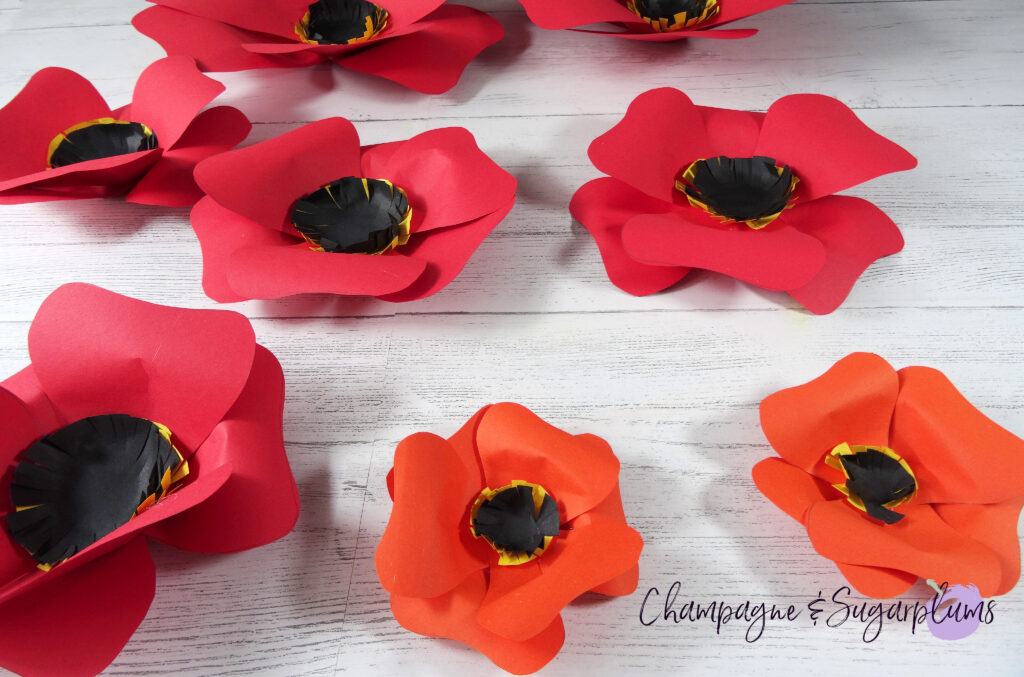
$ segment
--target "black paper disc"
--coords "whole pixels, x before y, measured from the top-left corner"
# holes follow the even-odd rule
[[[849,502],[873,518],[888,524],[893,524],[903,519],[904,515],[891,510],[912,499],[918,489],[916,479],[906,462],[893,451],[884,447],[854,446],[841,444],[826,457],[826,464],[842,471],[847,477],[846,485],[833,485],[848,497]]]
[[[295,28],[296,33],[303,42],[318,44],[353,44],[369,40],[386,27],[389,14],[385,9],[367,0],[320,0],[308,6],[307,11]]]
[[[496,490],[486,489],[480,494],[471,511],[471,526],[474,536],[484,538],[500,555],[499,564],[522,564],[540,556],[560,530],[560,515],[555,500],[540,486],[526,482],[518,481]]]
[[[385,180],[346,177],[337,180],[299,199],[294,206],[291,217],[293,226],[314,246],[326,252],[377,254],[407,242],[411,218],[411,210],[404,191]]]
[[[626,5],[628,9],[648,23],[658,32],[672,31],[693,26],[705,22],[715,16],[719,10],[719,0],[627,0]]]
[[[788,166],[777,166],[774,159],[761,156],[746,158],[719,157],[698,160],[686,168],[676,184],[677,189],[683,192],[691,204],[727,221],[744,222],[753,229],[762,228],[776,219],[788,205],[796,186],[797,180]]]
[[[162,497],[172,483],[187,474],[187,465],[170,441],[170,433],[161,425],[128,415],[114,414],[82,419],[45,436],[22,453],[9,490],[14,510],[6,518],[12,537],[29,551],[39,564],[48,566],[62,562],[128,522],[140,508]]]
[[[60,167],[86,161],[149,150],[157,148],[158,142],[156,135],[146,125],[136,122],[116,120],[112,118],[102,118],[75,125],[54,138],[50,145],[47,164],[52,168]]]

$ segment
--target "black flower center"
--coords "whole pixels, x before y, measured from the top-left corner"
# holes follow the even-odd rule
[[[135,122],[116,120],[112,118],[102,118],[78,124],[64,131],[52,140],[49,147],[47,159],[49,167],[55,168],[86,161],[149,150],[157,148],[158,143],[156,135],[144,124]]]
[[[744,222],[753,229],[762,228],[776,219],[788,205],[798,181],[788,166],[777,166],[774,159],[760,156],[741,158],[719,156],[714,158],[698,160],[686,168],[676,183],[676,188],[684,193],[691,204],[715,216],[727,221]]]
[[[389,13],[383,8],[366,0],[319,0],[309,6],[307,11],[295,28],[296,33],[303,42],[318,44],[353,44],[369,40],[386,27]]]
[[[378,254],[408,242],[411,217],[411,209],[404,191],[385,180],[345,177],[328,184],[301,198],[295,204],[291,217],[293,226],[318,250],[335,253],[353,253]]]
[[[486,489],[480,494],[471,510],[471,528],[474,536],[484,538],[500,555],[499,564],[514,565],[530,561],[541,555],[560,530],[560,515],[555,501],[541,486],[516,480],[511,484],[496,490]]]
[[[719,0],[626,0],[627,8],[646,22],[657,32],[664,32],[677,30],[702,23],[714,17],[719,12]]]
[[[893,524],[903,519],[904,515],[891,510],[911,500],[918,490],[916,480],[907,463],[892,450],[884,447],[853,446],[844,443],[837,446],[826,458],[826,464],[842,471],[847,478],[845,485],[832,485],[847,496],[849,502],[872,517],[887,524]]]
[[[45,436],[22,453],[10,487],[11,500],[14,510],[6,518],[13,539],[27,549],[43,569],[67,559],[117,529],[164,496],[173,484],[188,474],[188,466],[170,440],[170,432],[159,424],[124,414],[87,417]]]

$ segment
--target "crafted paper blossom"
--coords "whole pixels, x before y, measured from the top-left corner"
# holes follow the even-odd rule
[[[217,107],[199,112],[225,89],[223,85],[201,74],[189,57],[175,57],[159,60],[144,70],[137,81],[131,104],[112,111],[91,83],[75,72],[60,68],[46,68],[36,73],[20,93],[0,111],[0,204],[114,196],[126,194],[129,202],[168,206],[190,206],[202,195],[192,178],[192,170],[199,160],[234,147],[247,136],[251,126],[245,115],[233,107]]]
[[[418,299],[436,293],[456,277],[480,243],[513,207],[516,180],[481,152],[471,134],[463,128],[444,128],[426,132],[409,140],[361,147],[354,126],[342,117],[315,122],[259,144],[222,154],[198,164],[194,175],[207,194],[192,210],[192,224],[202,246],[204,263],[203,286],[208,295],[219,302],[274,298],[308,292],[374,296],[394,302]]]
[[[147,548],[147,536],[189,551],[224,553],[252,548],[280,538],[292,529],[299,511],[299,499],[282,443],[283,375],[275,356],[256,343],[249,320],[234,312],[172,308],[141,302],[87,284],[63,285],[44,301],[29,330],[30,365],[0,384],[0,654],[0,666],[24,675],[93,675],[104,669],[117,655],[144,618],[154,596],[155,570]]]
[[[694,37],[721,39],[736,39],[749,37],[757,33],[756,29],[715,29],[743,18],[789,3],[794,0],[562,0],[558,3],[547,0],[520,0],[532,22],[542,28],[555,30],[568,29],[635,40],[664,42]],[[609,23],[607,28],[593,29],[579,28],[588,25]]]
[[[504,31],[500,23],[479,10],[456,4],[443,5],[444,0],[391,0],[380,5],[364,0],[273,0],[245,3],[234,0],[150,0],[158,5],[139,12],[131,22],[142,33],[157,41],[169,54],[194,56],[203,71],[235,71],[263,68],[304,67],[329,61],[347,69],[379,76],[420,92],[437,95],[454,87],[467,65],[484,49],[502,39]]]
[[[638,586],[638,558],[643,544],[640,535],[626,524],[618,484],[619,462],[606,442],[593,434],[571,435],[548,424],[519,404],[503,403],[485,407],[448,440],[429,433],[417,433],[402,441],[395,452],[394,467],[388,476],[388,489],[394,502],[391,517],[374,557],[382,586],[391,593],[391,607],[399,624],[418,634],[455,639],[481,651],[500,667],[517,675],[537,671],[557,654],[565,638],[560,610],[583,592],[592,591],[607,595],[628,595]]]
[[[645,91],[632,102],[623,120],[591,144],[588,155],[596,167],[611,176],[590,181],[576,192],[569,207],[574,217],[593,234],[612,283],[633,295],[651,295],[681,281],[693,267],[713,270],[766,289],[786,291],[809,310],[820,315],[835,310],[847,296],[861,273],[876,259],[902,250],[903,240],[898,228],[880,209],[863,199],[833,194],[878,176],[915,167],[917,161],[905,150],[866,127],[849,108],[831,97],[811,94],[790,95],[774,102],[766,114],[695,106],[686,95],[672,88]]]
[[[1016,528],[1024,499],[1024,442],[976,410],[941,372],[930,368],[913,366],[896,371],[878,355],[857,352],[842,359],[816,380],[772,394],[761,403],[761,425],[770,443],[781,457],[762,460],[752,469],[756,486],[777,506],[805,526],[816,551],[834,562],[853,587],[866,595],[882,599],[904,593],[920,578],[961,585],[975,584],[983,597],[1005,594],[1015,586],[1020,576],[1020,549]]]

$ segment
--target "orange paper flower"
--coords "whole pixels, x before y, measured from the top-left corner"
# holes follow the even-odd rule
[[[638,558],[643,544],[640,535],[626,524],[618,484],[619,463],[607,442],[591,434],[572,435],[553,427],[519,404],[503,403],[485,407],[448,440],[429,433],[417,433],[400,442],[387,484],[395,506],[375,556],[380,583],[391,593],[391,607],[400,625],[419,634],[455,639],[478,649],[503,669],[519,675],[537,671],[556,655],[565,639],[560,610],[581,593],[592,591],[607,595],[629,595],[638,585]]]
[[[761,425],[770,443],[782,457],[763,460],[753,468],[754,483],[776,505],[805,526],[816,552],[834,561],[852,586],[867,596],[885,598],[903,594],[920,578],[977,586],[983,597],[1008,593],[1020,577],[1020,551],[1016,527],[1024,499],[1024,442],[976,410],[941,372],[927,367],[909,367],[896,371],[878,355],[857,352],[839,361],[819,379],[769,395],[761,404]]]

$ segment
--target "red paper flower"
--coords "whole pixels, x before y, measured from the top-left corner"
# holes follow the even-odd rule
[[[484,407],[448,441],[430,433],[418,433],[404,439],[397,448],[387,485],[395,506],[374,558],[381,583],[391,594],[391,607],[400,625],[416,633],[454,639],[476,648],[505,670],[520,675],[538,670],[556,655],[565,639],[560,610],[586,590],[608,595],[629,595],[636,587],[642,538],[626,524],[618,484],[619,462],[605,441],[591,434],[571,435],[548,424],[520,405],[507,403]]]
[[[275,0],[244,4],[234,0],[150,0],[158,5],[138,13],[131,22],[139,31],[157,41],[170,54],[192,55],[204,71],[234,71],[260,68],[305,67],[330,60],[344,68],[380,76],[417,91],[432,94],[446,92],[456,84],[468,63],[487,47],[504,37],[501,24],[481,11],[461,5],[442,5],[445,0],[393,0],[381,6],[366,0]]]
[[[768,440],[782,458],[766,458],[753,468],[754,483],[773,503],[804,525],[817,553],[833,560],[853,587],[870,597],[885,598],[905,593],[919,577],[952,584],[974,584],[984,597],[1008,593],[1020,578],[1020,554],[1017,525],[1024,499],[1024,441],[994,423],[970,404],[941,372],[927,367],[909,367],[896,371],[878,355],[857,352],[839,361],[822,376],[806,384],[774,393],[761,403],[761,423]]]
[[[292,529],[300,503],[282,443],[283,375],[274,355],[255,343],[252,327],[242,315],[226,311],[190,310],[152,305],[80,283],[59,288],[43,303],[28,332],[32,364],[0,384],[0,469],[0,666],[25,675],[90,675],[102,671],[116,656],[145,616],[154,595],[154,568],[146,543],[147,536],[190,551],[226,553],[252,548],[280,538]],[[177,450],[175,477],[169,486],[154,485],[142,462],[156,441],[161,452]],[[125,424],[163,431],[149,436],[139,452],[124,435]],[[119,522],[99,525],[98,514],[116,514]],[[133,504],[148,493],[150,497],[132,519]],[[131,493],[136,479],[151,489]],[[49,487],[43,499],[36,499],[40,487]],[[26,511],[24,497],[33,496]]]
[[[649,295],[679,282],[693,267],[713,270],[770,290],[785,290],[814,314],[830,313],[842,303],[860,274],[876,259],[900,251],[904,243],[898,228],[881,210],[865,200],[833,194],[883,174],[914,168],[916,160],[901,147],[870,130],[841,102],[823,95],[801,94],[782,97],[765,114],[695,106],[686,95],[672,88],[645,91],[632,102],[623,120],[591,144],[588,155],[596,167],[612,177],[596,179],[579,188],[570,204],[571,213],[594,235],[612,283],[633,295]]]
[[[234,147],[248,135],[251,125],[241,112],[228,106],[199,111],[225,89],[223,85],[201,74],[191,59],[176,56],[155,62],[140,75],[130,105],[112,111],[92,85],[80,75],[60,67],[40,70],[10,103],[0,110],[0,186],[0,204],[114,196],[126,193],[129,202],[169,206],[189,206],[202,195],[192,177],[192,169],[199,160]]]
[[[531,20],[543,29],[569,29],[636,40],[653,41],[670,41],[693,37],[724,39],[736,39],[749,37],[757,33],[757,29],[734,29],[712,30],[729,23],[789,3],[794,0],[563,0],[556,2],[545,0],[520,0]],[[613,24],[612,29],[590,30],[577,27],[601,23]]]
[[[512,208],[517,181],[480,151],[470,133],[461,127],[431,130],[409,140],[361,147],[355,127],[342,117],[317,121],[275,138],[203,161],[196,169],[196,180],[208,194],[192,211],[192,224],[203,248],[205,292],[216,301],[227,302],[256,298],[267,299],[308,292],[374,296],[394,302],[418,299],[436,293],[456,277],[480,243]]]

